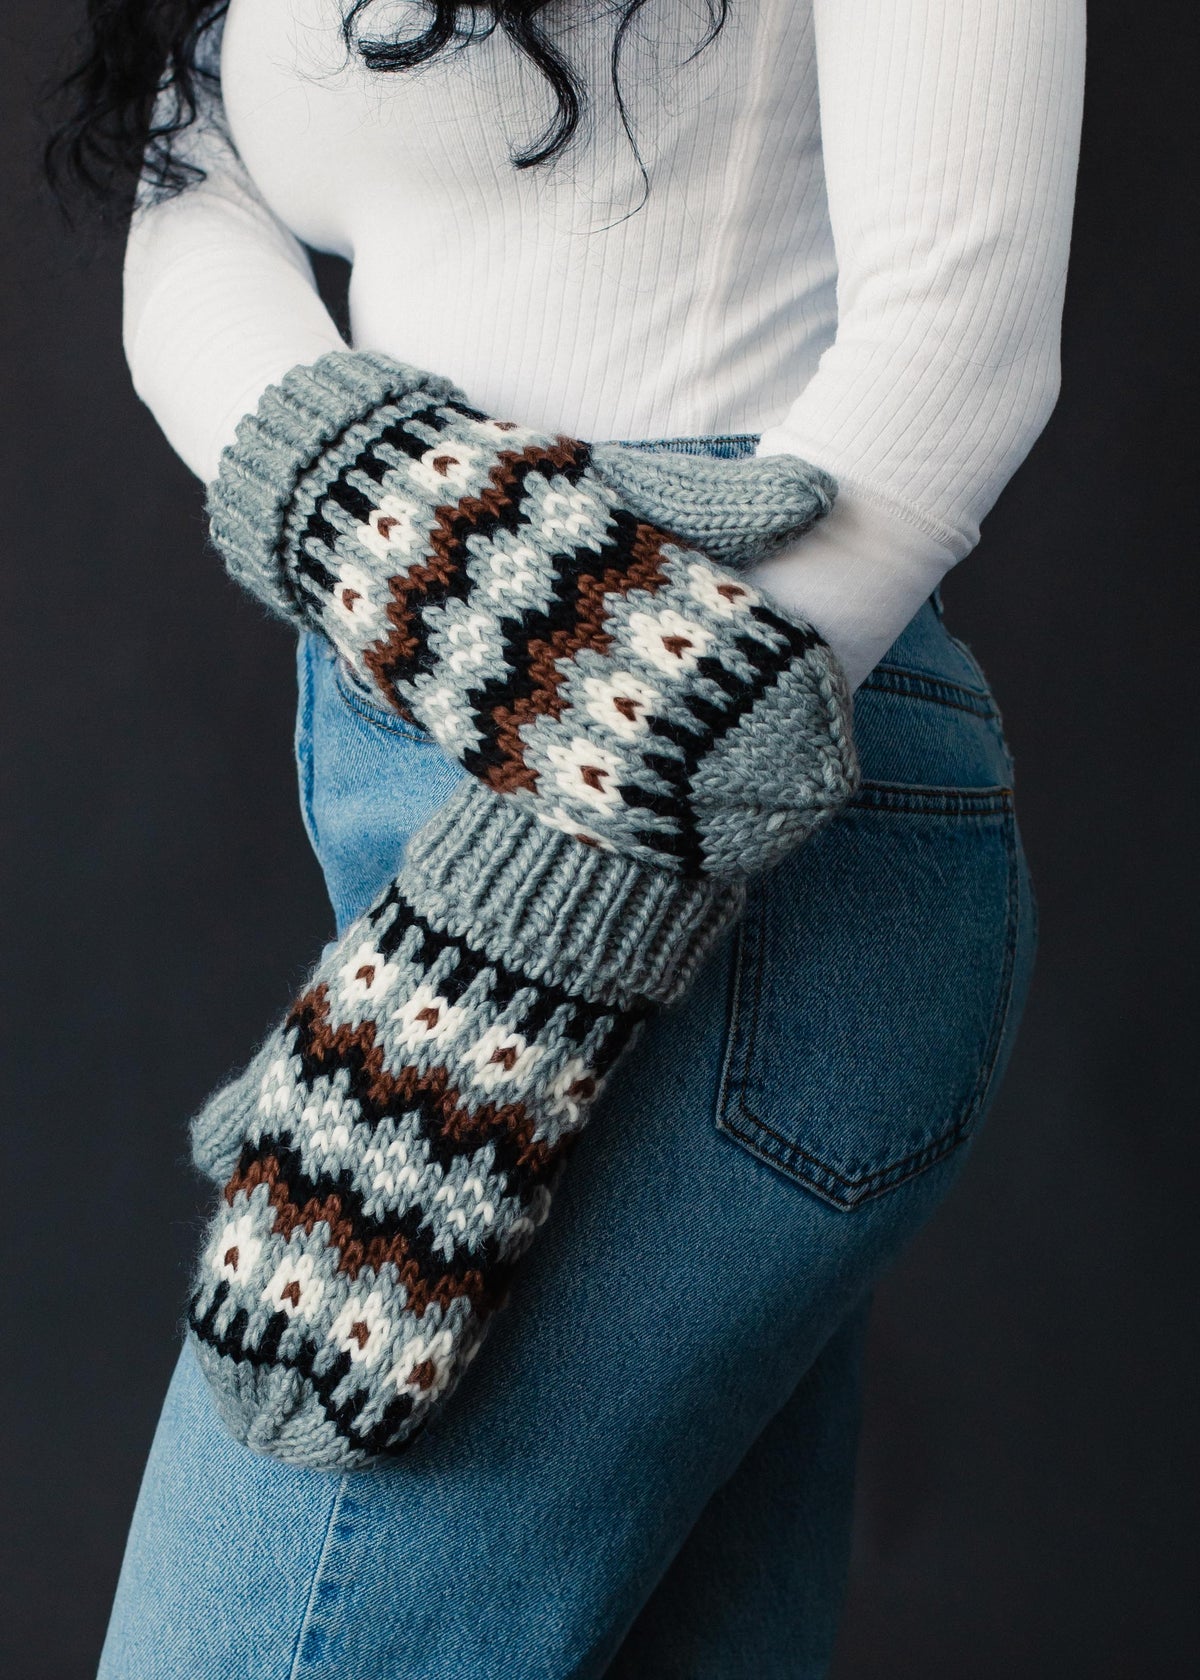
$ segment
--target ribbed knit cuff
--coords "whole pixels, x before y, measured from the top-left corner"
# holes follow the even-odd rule
[[[831,509],[838,490],[835,479],[821,469],[794,455],[730,459],[666,450],[645,450],[623,444],[592,445],[592,463],[597,473],[635,514],[674,535],[715,562],[739,570],[761,560],[801,535]]]
[[[296,624],[308,622],[290,587],[284,570],[282,550],[286,524],[300,481],[333,446],[344,443],[355,427],[365,425],[381,404],[396,404],[398,418],[434,402],[466,399],[452,382],[371,352],[334,351],[310,365],[295,367],[264,393],[254,414],[239,422],[234,442],[224,450],[217,479],[209,487],[207,504],[213,540],[221,550],[230,574],[274,611]],[[350,438],[350,459],[358,452]]]
[[[437,928],[454,934],[530,980],[550,982],[591,1000],[625,1010],[644,1002],[663,1004],[684,992],[714,941],[742,910],[745,892],[741,884],[683,877],[585,843],[537,819],[530,803],[496,793],[470,778],[410,841],[399,883],[405,899]]]

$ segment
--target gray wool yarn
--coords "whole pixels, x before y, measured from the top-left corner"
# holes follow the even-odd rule
[[[647,518],[640,490],[618,491],[586,445],[489,419],[446,383],[380,358],[346,353],[291,372],[242,424],[210,495],[213,534],[235,575],[283,616],[323,633],[390,707],[425,726],[472,774],[411,842],[398,877],[337,943],[245,1072],[212,1098],[192,1126],[196,1163],[224,1186],[197,1271],[188,1325],[226,1422],[246,1445],[309,1468],[354,1468],[412,1438],[456,1385],[505,1295],[512,1268],[546,1215],[556,1179],[608,1073],[649,1011],[678,996],[743,901],[743,880],[801,842],[848,800],[857,782],[849,694],[837,663],[811,625],[772,609],[744,580]],[[736,547],[732,515],[708,513],[713,539]],[[782,499],[792,520],[802,499],[796,474]],[[669,464],[653,483],[681,502]],[[806,479],[810,508],[828,491]]]
[[[597,468],[594,448],[484,416],[447,383],[381,357],[336,353],[289,374],[240,425],[209,496],[213,535],[233,573],[276,610],[325,635],[386,705],[427,728],[441,747],[494,790],[532,803],[542,821],[598,846],[689,873],[750,874],[787,852],[846,800],[856,774],[847,687],[833,654],[811,625],[771,605],[745,581],[648,519]],[[709,491],[692,517],[728,545],[738,524],[754,523],[752,546],[811,522],[830,502],[824,475],[795,459],[768,458],[745,480],[728,470],[755,463],[703,462]],[[608,452],[606,470],[682,515],[686,494],[676,469],[680,460]],[[773,492],[757,513],[744,490],[759,483]]]
[[[467,779],[413,841],[399,876],[326,956],[291,1010],[242,1076],[214,1097],[193,1125],[196,1163],[224,1183],[222,1202],[201,1253],[188,1314],[191,1339],[228,1427],[247,1446],[308,1468],[355,1468],[412,1438],[456,1386],[505,1294],[513,1266],[546,1216],[559,1172],[613,1064],[650,1010],[684,989],[707,950],[742,907],[741,887],[694,881],[552,835],[520,805]]]
[[[794,541],[831,510],[838,489],[831,475],[792,455],[725,459],[670,450],[648,451],[617,443],[591,444],[591,458],[597,474],[619,494],[627,507],[719,564],[740,571]]]

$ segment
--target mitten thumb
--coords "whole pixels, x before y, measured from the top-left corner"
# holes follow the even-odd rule
[[[743,570],[785,546],[830,511],[838,488],[833,477],[797,456],[787,454],[729,460],[679,451],[649,451],[630,444],[602,443],[591,446],[592,465],[598,475],[636,515],[675,536],[719,564]]]

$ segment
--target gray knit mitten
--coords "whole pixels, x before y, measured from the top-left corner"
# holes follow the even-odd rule
[[[379,358],[344,354],[292,373],[242,425],[211,494],[214,534],[234,572],[286,617],[323,632],[390,705],[423,725],[473,773],[411,843],[398,878],[337,944],[245,1073],[213,1098],[193,1127],[197,1161],[224,1184],[224,1203],[210,1230],[188,1316],[197,1354],[232,1430],[250,1446],[310,1467],[355,1466],[411,1437],[463,1372],[505,1291],[511,1267],[546,1214],[554,1181],[605,1076],[642,1018],[683,991],[713,941],[740,909],[744,878],[800,842],[849,798],[857,777],[845,680],[812,627],[772,610],[736,576],[641,517],[596,469],[587,446],[486,419],[447,384]],[[786,508],[770,527],[800,530],[829,503],[829,481],[793,461]],[[719,538],[720,507],[703,515]]]

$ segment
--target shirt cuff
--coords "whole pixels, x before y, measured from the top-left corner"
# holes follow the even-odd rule
[[[784,607],[814,625],[837,655],[852,689],[860,685],[957,560],[956,548],[881,505],[868,493],[843,479],[832,511],[800,539],[747,573],[751,581]]]

